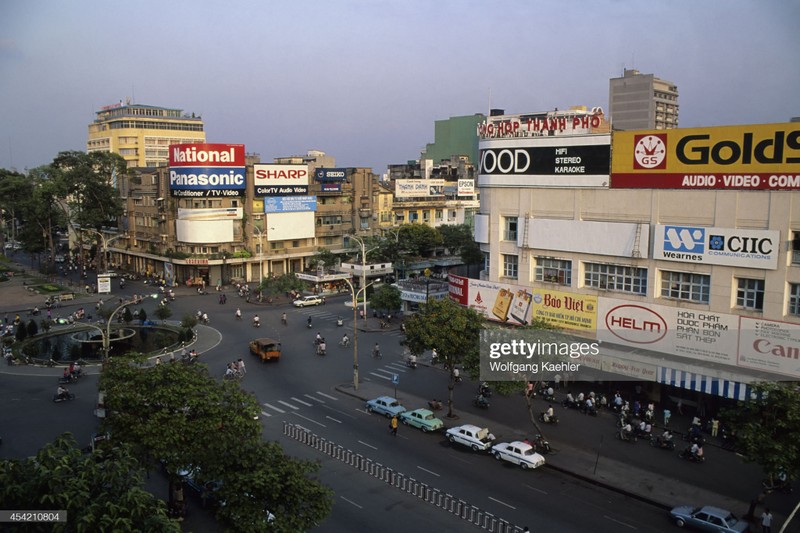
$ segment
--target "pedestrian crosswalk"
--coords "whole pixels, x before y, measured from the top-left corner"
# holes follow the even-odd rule
[[[352,328],[352,313],[348,311],[347,313],[338,313],[320,306],[315,307],[307,307],[298,309],[297,312],[303,315],[310,317],[315,321],[321,321],[337,323],[339,319],[343,320],[347,327],[344,329]],[[398,327],[393,327],[386,329],[376,329],[375,331],[387,336],[399,338],[405,337]],[[376,322],[371,322],[369,326],[375,326]],[[374,321],[375,319],[369,319]]]
[[[319,404],[327,404],[338,401],[338,398],[320,391],[316,391],[315,393],[302,395],[302,399],[296,396],[282,399],[278,399],[262,403],[263,408],[261,412],[262,416],[269,417],[278,414],[282,415],[291,412],[298,411],[305,407],[314,407]]]

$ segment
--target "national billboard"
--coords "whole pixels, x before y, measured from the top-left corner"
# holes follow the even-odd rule
[[[660,260],[690,263],[719,265],[776,270],[778,266],[778,256],[780,244],[780,232],[772,230],[754,230],[727,228],[668,225],[655,225],[655,232],[653,257]]]
[[[768,124],[643,131],[617,131],[613,133],[613,156],[611,174],[611,188],[725,189],[756,190],[800,190],[800,123]]]
[[[189,144],[169,145],[169,163],[170,193],[171,197],[235,197],[244,196],[246,183],[245,162],[245,149],[243,144],[198,144]]]
[[[275,196],[299,196],[308,195],[309,174],[308,165],[264,164],[257,164],[253,166],[254,172],[254,195],[258,197]]]

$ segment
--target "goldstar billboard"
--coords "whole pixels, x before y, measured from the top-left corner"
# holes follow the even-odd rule
[[[725,189],[760,190],[800,190],[800,123],[772,124],[642,131],[618,131],[613,133],[611,188]]]

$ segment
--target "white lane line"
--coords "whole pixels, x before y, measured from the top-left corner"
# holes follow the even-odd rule
[[[511,509],[516,510],[516,507],[510,505],[500,500],[494,498],[490,496],[489,499],[494,501]]]
[[[263,415],[267,417],[273,416],[272,415],[262,410],[261,413]]]
[[[289,403],[282,400],[278,400],[278,403],[295,410],[299,410],[299,408]]]
[[[341,421],[334,418],[326,415],[326,418],[340,424],[342,423]]]
[[[264,406],[274,410],[281,414],[285,414],[285,411],[279,408],[267,403],[263,403]]]
[[[611,521],[616,523],[627,527],[634,530],[637,530],[638,528],[634,526],[624,522],[615,519],[606,515],[603,515],[603,517]]]
[[[351,419],[356,419],[356,417],[350,414],[345,412],[338,409],[336,409],[327,405],[324,404],[320,407],[326,408],[332,411]]]
[[[440,475],[432,471],[419,466],[417,466],[417,468],[424,471],[437,477],[441,477]]]
[[[533,487],[529,485],[525,484],[523,485],[531,490],[536,491],[543,494],[547,495],[548,493],[545,491],[541,489],[534,487]]]
[[[317,398],[308,394],[304,394],[304,396],[312,400],[322,404],[326,403],[324,401]]]
[[[326,425],[309,418],[304,416],[297,413],[293,413],[294,415],[304,419],[310,422],[318,425],[324,428],[328,428],[327,427]]]
[[[299,399],[295,397],[291,397],[291,399],[299,403],[308,407],[310,407],[313,405]]]
[[[363,507],[350,500],[343,496],[340,496],[341,499],[345,501],[358,508],[359,509],[363,509]]]
[[[389,376],[380,375],[373,372],[370,372],[370,374],[375,376],[376,377],[389,381],[391,380],[391,377]]]
[[[378,368],[377,370],[376,368],[376,372],[380,372],[388,374],[392,375],[391,374],[394,372],[390,372],[390,371],[383,368]]]
[[[337,400],[339,399],[334,397],[319,391],[317,391],[316,394],[335,401],[339,401]]]
[[[366,443],[360,440],[356,441],[361,444],[374,450],[377,450],[378,448],[369,444]]]

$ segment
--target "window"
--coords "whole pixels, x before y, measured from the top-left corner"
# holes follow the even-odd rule
[[[589,287],[608,290],[627,292],[635,294],[646,294],[647,290],[647,270],[643,268],[631,267],[608,264],[585,263],[584,284]]]
[[[710,275],[685,273],[668,271],[661,271],[661,296],[665,298],[671,298],[701,303],[709,303],[710,299]]]
[[[741,308],[755,310],[759,311],[763,310],[763,304],[765,285],[764,280],[749,279],[743,278],[737,278],[737,291],[736,306]]]
[[[484,260],[484,264],[483,271],[487,277],[490,273],[490,267],[491,263],[490,258],[490,254],[486,253],[483,254]]]
[[[800,283],[791,283],[789,287],[789,302],[788,313],[796,316],[800,316]]]
[[[503,217],[504,222],[504,231],[503,240],[508,241],[517,241],[517,235],[518,219],[515,217]]]
[[[503,254],[503,276],[509,278],[517,279],[518,275],[518,256],[514,255],[507,255]]]
[[[791,259],[792,264],[800,264],[800,232],[795,231],[792,233],[791,250],[792,250]]]
[[[564,285],[571,285],[571,261],[554,259],[541,257],[536,257],[535,280],[538,281],[556,283]]]

